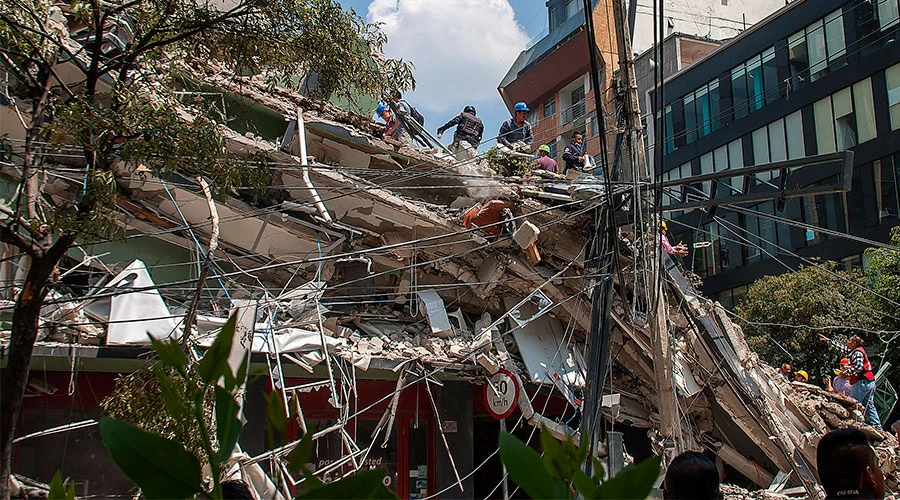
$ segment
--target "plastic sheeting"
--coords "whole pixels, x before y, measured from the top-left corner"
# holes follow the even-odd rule
[[[149,337],[159,340],[170,338],[179,339],[182,333],[176,322],[155,286],[144,263],[137,259],[130,264],[97,294],[103,296],[85,306],[85,313],[108,323],[106,345],[146,345],[150,343]]]

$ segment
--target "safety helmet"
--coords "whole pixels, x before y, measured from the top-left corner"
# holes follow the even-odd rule
[[[529,110],[525,102],[517,102],[514,107],[514,111],[517,112],[521,111],[528,112]]]
[[[805,381],[808,382],[809,378],[807,372],[803,370],[799,370],[795,372],[795,375],[801,378]]]
[[[668,231],[667,225],[665,221],[661,221],[660,224],[661,229],[664,230]]]
[[[469,113],[473,115],[476,115],[476,109],[474,106],[468,105],[466,106],[465,106],[463,111],[467,113]]]
[[[544,145],[539,146],[538,151],[542,151],[547,153],[550,154],[551,152],[551,151],[548,145],[544,144]]]
[[[376,109],[375,112],[376,115],[379,116],[387,109],[386,105],[384,103],[380,103]]]

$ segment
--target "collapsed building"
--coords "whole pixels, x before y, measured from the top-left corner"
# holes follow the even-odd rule
[[[249,109],[245,124],[222,123],[228,152],[248,158],[264,157],[273,175],[269,188],[259,197],[239,191],[226,201],[211,198],[202,182],[173,173],[160,175],[151,166],[119,170],[118,223],[127,236],[121,241],[77,245],[65,258],[42,313],[42,334],[35,348],[28,393],[18,427],[14,472],[45,484],[60,467],[75,482],[79,495],[126,495],[134,489],[105,454],[95,424],[118,376],[138,370],[150,363],[149,337],[179,339],[186,330],[197,353],[209,346],[229,314],[236,314],[253,364],[265,371],[245,388],[243,410],[246,423],[234,461],[242,478],[263,498],[286,498],[304,482],[284,466],[291,444],[271,450],[266,444],[266,396],[274,392],[297,406],[289,438],[316,430],[311,470],[326,481],[365,467],[386,466],[385,484],[403,498],[497,498],[506,480],[496,453],[501,425],[530,442],[540,426],[577,440],[584,398],[593,288],[603,276],[589,264],[588,246],[597,229],[596,211],[607,199],[632,189],[624,184],[608,188],[590,175],[575,179],[539,172],[523,177],[497,177],[479,161],[460,161],[438,151],[400,148],[379,138],[379,127],[369,120],[257,80],[209,70],[197,85],[231,105]],[[819,437],[832,428],[861,428],[875,441],[891,491],[900,489],[896,439],[866,425],[854,401],[802,384],[788,384],[751,352],[725,309],[699,295],[668,256],[664,260],[661,308],[647,308],[644,274],[652,271],[654,232],[635,225],[615,231],[619,259],[610,323],[610,368],[601,403],[604,429],[621,431],[630,460],[689,449],[714,452],[726,481],[775,494],[816,497],[815,447]],[[78,196],[84,164],[48,152],[44,202],[59,204]],[[4,311],[8,319],[28,260],[4,245]],[[207,284],[192,324],[183,324],[201,275]],[[622,448],[604,438],[604,452],[613,462],[622,459]],[[3,119],[3,129],[15,146],[17,120]],[[7,104],[4,117],[22,112]],[[661,432],[663,421],[674,422],[670,432]],[[15,172],[4,167],[7,186]]]

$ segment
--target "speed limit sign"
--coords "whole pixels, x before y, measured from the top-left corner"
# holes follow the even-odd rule
[[[496,419],[500,420],[506,418],[513,412],[519,397],[520,390],[517,380],[511,372],[505,369],[501,369],[489,378],[484,386],[484,395],[485,403],[489,413]]]

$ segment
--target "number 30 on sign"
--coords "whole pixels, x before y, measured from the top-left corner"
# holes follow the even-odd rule
[[[505,369],[501,369],[492,375],[484,386],[484,393],[485,403],[489,413],[496,419],[504,419],[510,415],[514,410],[518,400],[520,389],[518,385],[517,380],[512,373]]]

